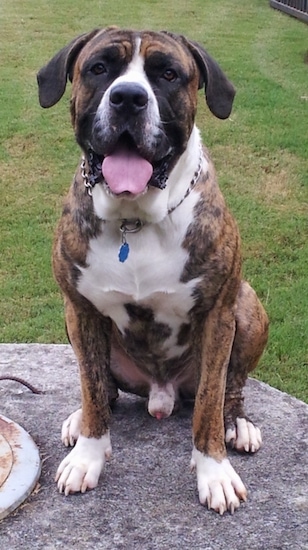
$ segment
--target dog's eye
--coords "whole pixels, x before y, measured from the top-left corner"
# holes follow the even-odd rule
[[[99,62],[99,63],[94,64],[91,68],[91,72],[95,75],[100,75],[106,73],[106,68],[104,64]]]
[[[164,72],[163,77],[164,79],[170,82],[174,82],[177,78],[177,73],[172,69],[168,69]]]

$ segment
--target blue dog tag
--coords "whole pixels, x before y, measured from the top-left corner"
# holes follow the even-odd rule
[[[125,242],[121,245],[118,256],[120,262],[125,262],[129,254],[129,246],[127,242]]]

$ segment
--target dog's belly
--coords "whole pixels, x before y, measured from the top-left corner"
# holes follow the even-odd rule
[[[120,389],[136,394],[142,397],[149,397],[149,411],[154,417],[156,410],[162,411],[169,404],[170,410],[163,416],[169,416],[173,410],[174,404],[180,396],[186,399],[191,399],[195,397],[197,382],[197,373],[191,362],[187,362],[186,368],[182,369],[183,365],[179,365],[179,373],[170,377],[166,383],[157,383],[153,377],[138,367],[131,357],[121,348],[117,345],[113,345],[111,353],[111,371]]]

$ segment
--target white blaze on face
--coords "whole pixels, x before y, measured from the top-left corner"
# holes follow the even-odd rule
[[[156,135],[160,124],[160,116],[158,104],[156,98],[144,69],[144,57],[140,54],[141,41],[141,37],[136,38],[134,54],[132,59],[128,65],[125,73],[115,79],[105,93],[101,101],[97,111],[97,117],[100,119],[102,127],[108,126],[111,112],[110,103],[109,103],[111,91],[117,86],[122,83],[133,83],[138,84],[146,91],[148,98],[147,110],[146,117],[147,117],[146,126],[145,144],[149,148],[154,144]]]
[[[117,78],[110,86],[109,91],[115,86],[120,83],[136,83],[143,87],[147,93],[148,97],[148,109],[149,125],[157,126],[160,122],[160,116],[158,104],[155,95],[145,72],[144,65],[145,60],[140,51],[141,47],[141,38],[137,37],[135,45],[135,49],[133,57],[124,74]]]
[[[156,99],[144,70],[144,59],[140,53],[141,39],[137,38],[133,57],[127,68],[126,72],[115,80],[106,92],[98,109],[98,114],[107,128],[109,116],[118,117],[126,116],[126,111],[132,108],[131,117],[138,117],[143,126],[142,142],[147,150],[153,150],[155,142],[155,130],[160,121],[158,106]],[[102,172],[109,189],[116,195],[123,193],[129,193],[135,196],[142,194],[146,190],[153,173],[153,165],[136,151],[124,144],[118,143],[110,155],[106,156],[102,164]]]

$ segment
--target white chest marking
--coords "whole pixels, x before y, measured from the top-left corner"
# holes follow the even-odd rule
[[[193,218],[193,207],[198,199],[198,193],[193,193],[185,200],[185,204],[178,208],[160,224],[149,224],[144,226],[139,233],[127,235],[130,247],[129,258],[123,263],[119,262],[118,253],[121,243],[120,222],[104,222],[102,234],[97,238],[91,240],[87,260],[87,268],[79,268],[82,274],[78,284],[78,291],[93,303],[100,312],[112,318],[122,333],[128,325],[129,318],[124,304],[133,303],[151,308],[156,321],[168,324],[172,330],[172,334],[165,344],[167,351],[171,356],[179,352],[176,345],[176,338],[178,330],[183,323],[188,322],[188,313],[193,305],[192,292],[198,280],[192,280],[186,283],[180,281],[181,274],[188,257],[188,252],[181,246],[189,224]]]

